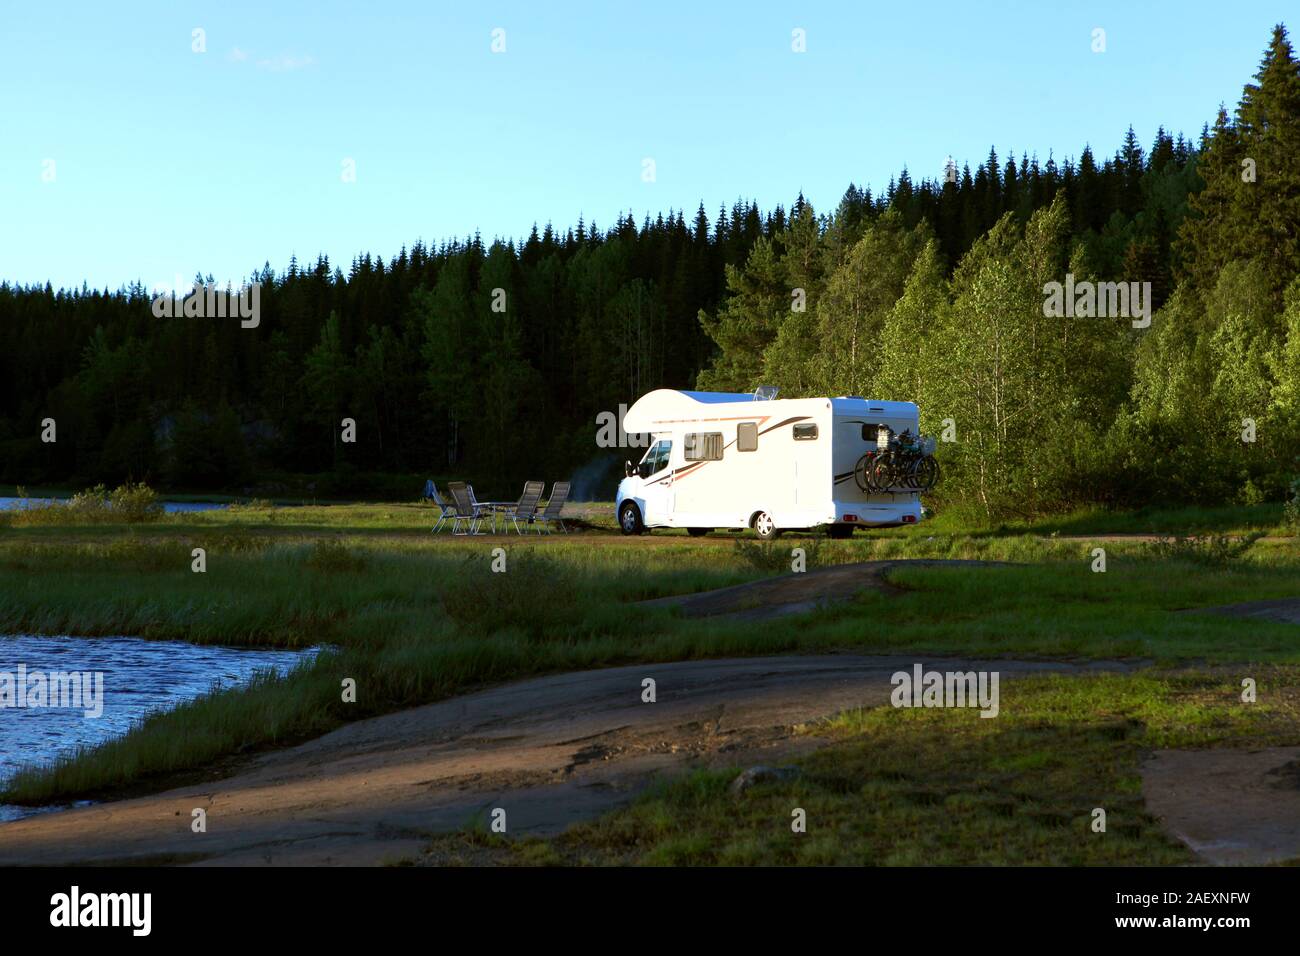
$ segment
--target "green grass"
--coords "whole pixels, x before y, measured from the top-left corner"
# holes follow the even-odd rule
[[[1255,530],[1285,536],[1293,533],[1284,523],[1282,503],[1250,506],[1156,508],[1127,511],[1084,509],[1062,516],[991,522],[976,512],[960,507],[943,507],[917,527],[877,529],[858,533],[858,537],[913,539],[921,534],[959,537],[1133,535],[1168,534],[1242,534]],[[241,503],[220,496],[166,495],[167,500],[218,501],[234,502],[232,509],[165,514],[148,530],[156,534],[198,534],[224,527],[274,534],[342,532],[348,534],[425,535],[435,522],[439,510],[429,503],[291,503],[283,507],[268,506],[265,502]],[[573,515],[579,525],[616,532],[613,502],[585,502],[566,505],[566,515]],[[112,534],[112,528],[68,514],[58,526],[24,531],[59,536],[74,532],[91,535]],[[0,530],[14,524],[13,512],[0,511]],[[685,531],[659,531],[654,534],[685,538]],[[40,497],[49,491],[28,489],[29,496]],[[735,536],[736,532],[715,532],[722,536]]]
[[[424,504],[375,504],[266,506],[255,504],[235,504],[228,508],[208,511],[166,513],[139,532],[157,536],[203,534],[223,529],[272,534],[295,533],[321,534],[326,533],[418,535],[428,533],[439,515],[436,507]],[[9,528],[16,534],[22,532],[33,535],[47,534],[58,538],[71,534],[98,536],[113,533],[115,527],[99,522],[79,522],[71,515],[60,524],[34,528],[25,527],[18,511],[0,511],[0,529]]]
[[[1283,525],[1283,504],[1279,502],[1248,506],[1239,505],[1212,507],[1184,506],[1155,507],[1122,511],[1083,507],[1069,514],[1000,521],[991,521],[971,509],[962,507],[942,508],[922,526],[934,532],[961,534],[974,534],[1101,535],[1202,534],[1211,533],[1242,534],[1256,530],[1285,535],[1291,533]]]
[[[245,646],[301,647],[325,644],[335,649],[292,677],[209,697],[152,718],[120,740],[55,766],[18,775],[0,801],[36,802],[157,785],[229,757],[319,734],[348,721],[436,700],[477,687],[529,675],[632,662],[820,650],[961,652],[976,655],[1139,657],[1166,661],[1300,661],[1300,639],[1294,626],[1173,612],[1180,608],[1296,595],[1300,559],[1291,543],[1259,542],[1225,567],[1156,558],[1144,542],[1111,542],[1107,574],[1091,573],[1089,543],[1029,534],[946,534],[929,527],[835,541],[792,534],[756,556],[724,539],[663,535],[631,540],[598,530],[567,537],[450,539],[428,535],[435,509],[414,505],[358,505],[169,515],[143,525],[0,526],[0,633],[123,635]],[[667,610],[634,607],[635,601],[732,585],[775,572],[789,547],[805,546],[812,564],[906,557],[951,557],[1023,562],[1026,566],[970,569],[906,569],[893,576],[905,594],[865,593],[851,603],[800,618],[759,624],[684,619]],[[339,684],[348,676],[358,681],[358,703],[342,704]],[[191,572],[192,549],[206,549],[207,573]],[[491,572],[494,548],[505,548],[508,573]]]
[[[1300,742],[1300,670],[1293,667],[1260,671],[1261,702],[1248,705],[1239,700],[1238,672],[1022,678],[1004,685],[1000,716],[982,720],[974,710],[876,708],[847,713],[813,730],[825,745],[796,764],[800,772],[793,780],[761,783],[739,796],[727,789],[741,767],[706,770],[656,784],[628,808],[573,827],[555,838],[485,842],[472,832],[438,837],[430,847],[432,858],[442,863],[703,865],[1179,865],[1195,861],[1188,849],[1167,835],[1145,808],[1138,769],[1145,754],[1160,748],[1293,745]],[[806,811],[806,833],[792,832],[792,810]],[[1093,809],[1106,810],[1106,832],[1092,832]]]
[[[443,698],[476,686],[527,675],[674,653],[628,645],[625,601],[729,585],[753,575],[744,569],[677,560],[675,553],[601,555],[573,543],[562,562],[541,556],[535,544],[388,541],[380,548],[350,542],[287,542],[225,532],[223,536],[164,541],[130,534],[111,541],[60,545],[44,539],[0,542],[0,633],[117,634],[244,646],[302,647],[327,643],[338,649],[286,679],[210,696],[151,718],[123,738],[57,765],[16,775],[0,800],[25,803],[116,791],[179,772],[195,770],[223,757],[315,735],[352,720]],[[208,549],[206,573],[191,572],[190,545],[201,540]],[[491,573],[491,547],[507,547],[508,573]],[[358,701],[344,705],[339,688],[344,677],[357,680]]]
[[[1257,600],[1300,596],[1295,562],[1247,563],[1225,569],[1112,554],[1106,573],[1093,573],[1086,553],[1074,560],[1003,568],[910,568],[894,571],[891,581],[911,590],[901,595],[863,594],[853,607],[822,612],[816,629],[824,642],[880,651],[910,650],[981,655],[1024,655],[1054,657],[1139,657],[1171,662],[1195,659],[1213,661],[1300,661],[1300,629],[1285,623],[1189,613],[1185,609]],[[862,635],[864,623],[870,627],[870,636]]]

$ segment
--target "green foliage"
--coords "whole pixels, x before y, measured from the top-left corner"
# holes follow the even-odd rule
[[[247,479],[250,472],[251,463],[237,413],[222,401],[211,414],[192,401],[187,401],[175,417],[170,432],[170,440],[165,444],[168,478],[177,486],[192,488],[222,488],[237,484]]]
[[[108,506],[112,513],[127,523],[138,523],[158,520],[164,512],[163,503],[158,493],[143,483],[131,483],[115,488],[108,497]]]
[[[988,520],[1059,513],[1088,504],[1129,507],[1157,502],[1256,504],[1284,497],[1290,463],[1300,452],[1300,257],[1300,179],[1290,158],[1300,146],[1300,70],[1283,29],[1277,28],[1255,83],[1246,87],[1235,121],[1223,114],[1197,156],[1161,131],[1146,157],[1131,129],[1115,158],[1099,163],[1088,149],[1062,172],[1008,164],[1000,174],[995,153],[969,182],[944,186],[941,199],[960,202],[960,222],[941,203],[937,217],[916,214],[917,190],[904,174],[873,218],[852,214],[862,195],[853,190],[813,239],[806,206],[782,239],[756,249],[744,268],[728,271],[728,300],[706,327],[723,352],[699,381],[743,391],[764,380],[795,394],[857,394],[918,402],[924,431],[937,435],[951,421],[957,440],[939,444],[945,479],[935,496],[944,503],[978,507]],[[1044,317],[1046,283],[1063,283],[1068,272],[1078,281],[1151,282],[1151,325],[1138,330],[1129,318]],[[791,313],[783,299],[799,275],[807,286],[810,314]],[[1245,159],[1255,160],[1258,178],[1242,177]]]
[[[49,500],[29,501],[16,509],[0,513],[0,520],[12,526],[100,524],[138,524],[158,521],[164,514],[163,502],[157,492],[142,483],[129,483],[108,491],[102,484],[82,491],[65,500]]]
[[[79,572],[98,565],[116,572],[145,572],[154,573],[189,567],[190,550],[187,545],[174,541],[152,541],[131,536],[115,538],[106,542],[86,544],[71,548],[26,540],[6,548],[0,555],[0,565],[8,569],[32,573]]]
[[[1284,506],[1283,523],[1294,533],[1300,533],[1300,477],[1296,477],[1290,485],[1290,497]]]
[[[1113,321],[1065,319],[1043,315],[1043,286],[1062,279],[1067,267],[1081,279],[1089,273],[1080,253],[1068,265],[1070,228],[1066,205],[1059,196],[1048,208],[1035,211],[1023,229],[1010,214],[976,242],[948,283],[943,275],[934,245],[922,249],[884,325],[885,351],[870,395],[919,402],[924,432],[941,433],[948,418],[956,427],[956,441],[939,445],[946,473],[942,495],[977,504],[989,517],[1057,510],[1089,498],[1089,489],[1079,479],[1100,443],[1096,425],[1111,420],[1123,399],[1131,334]]]
[[[580,619],[582,602],[572,569],[563,563],[530,552],[516,553],[507,556],[504,570],[495,571],[480,555],[467,555],[461,567],[438,583],[438,592],[443,610],[455,624],[471,633],[482,635],[503,629],[518,630],[533,640],[565,641],[573,638],[571,630]]]
[[[1172,561],[1184,561],[1212,567],[1225,568],[1242,558],[1265,533],[1261,531],[1253,531],[1238,537],[1222,534],[1174,536],[1163,537],[1150,545],[1150,553],[1156,558]]]
[[[246,500],[231,502],[227,507],[228,511],[242,512],[245,511],[264,511],[269,510],[275,507],[274,502],[269,499],[263,498],[251,498]]]
[[[764,374],[763,353],[779,334],[783,317],[791,312],[792,292],[785,269],[774,244],[766,238],[760,238],[755,244],[742,269],[729,265],[725,272],[728,298],[716,318],[702,311],[699,317],[704,330],[720,349],[719,357],[712,367],[700,373],[696,385],[702,389],[743,392],[752,391]]]
[[[349,547],[335,539],[322,539],[312,545],[304,560],[305,565],[312,570],[331,574],[342,573],[356,574],[365,571],[369,563],[367,556],[363,553]]]
[[[339,428],[341,406],[351,391],[353,371],[342,343],[339,316],[332,311],[324,322],[317,345],[305,356],[303,376],[300,383],[308,400],[311,418],[331,434]]]
[[[1205,187],[1191,199],[1192,214],[1184,223],[1179,243],[1190,280],[1200,288],[1212,287],[1220,271],[1231,261],[1256,261],[1263,267],[1270,292],[1277,298],[1300,270],[1300,239],[1294,226],[1300,219],[1300,173],[1293,159],[1300,142],[1300,68],[1284,26],[1276,26],[1253,83],[1247,84],[1233,118],[1221,108],[1196,168]]]
[[[734,541],[735,554],[746,564],[758,571],[772,575],[791,573],[793,560],[792,547],[803,548],[805,568],[810,570],[825,563],[826,554],[825,539],[817,536],[786,543],[738,538]]]
[[[194,543],[202,545],[209,554],[261,554],[272,546],[273,540],[269,537],[252,533],[242,528],[224,528],[217,531],[204,533],[200,539],[196,539]]]
[[[1159,129],[1146,155],[1131,128],[1112,157],[1084,151],[1063,163],[996,154],[952,182],[914,181],[905,170],[879,194],[851,185],[829,215],[800,198],[764,213],[751,201],[687,220],[679,210],[648,220],[535,231],[523,241],[419,243],[388,261],[358,254],[346,274],[325,260],[260,272],[262,319],[257,329],[184,321],[140,324],[149,299],[138,285],[113,294],[0,285],[0,324],[9,332],[0,361],[0,480],[81,484],[162,478],[174,486],[236,489],[266,474],[316,475],[310,494],[366,494],[379,474],[437,473],[473,479],[484,497],[513,497],[524,478],[558,478],[591,461],[593,419],[655,387],[696,387],[748,392],[761,383],[777,384],[787,396],[848,393],[919,401],[927,433],[954,419],[959,439],[939,446],[946,477],[937,493],[998,520],[1083,506],[1281,500],[1300,444],[1300,146],[1300,68],[1284,29],[1278,26],[1233,115],[1224,110],[1198,145]],[[1070,271],[1079,279],[1152,282],[1156,312],[1150,329],[1135,331],[1123,320],[1045,319],[1042,286]],[[45,416],[56,418],[62,441],[47,446],[36,437]],[[357,419],[357,443],[338,441],[343,415]],[[1247,417],[1257,424],[1257,442],[1235,440]]]

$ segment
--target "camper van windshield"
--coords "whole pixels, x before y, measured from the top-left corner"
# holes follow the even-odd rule
[[[651,447],[642,461],[640,467],[640,474],[642,478],[646,478],[668,467],[672,444],[671,440],[661,440]]]

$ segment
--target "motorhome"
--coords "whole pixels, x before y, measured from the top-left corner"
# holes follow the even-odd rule
[[[656,389],[641,398],[625,413],[624,431],[650,435],[649,447],[637,465],[629,460],[616,499],[618,521],[624,534],[638,534],[650,528],[685,528],[694,536],[716,529],[752,528],[758,537],[769,540],[784,530],[827,526],[832,536],[847,537],[855,528],[917,523],[923,516],[919,490],[900,488],[878,491],[861,480],[861,463],[895,435],[918,432],[918,408],[914,403],[869,400],[859,397],[776,399],[774,388],[762,387],[753,394]]]

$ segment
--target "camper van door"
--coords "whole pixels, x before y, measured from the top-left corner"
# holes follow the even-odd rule
[[[671,464],[673,444],[671,438],[661,438],[652,445],[642,462],[639,471],[642,481],[642,492],[645,504],[644,523],[649,526],[661,526],[669,523],[674,507],[673,473]]]

